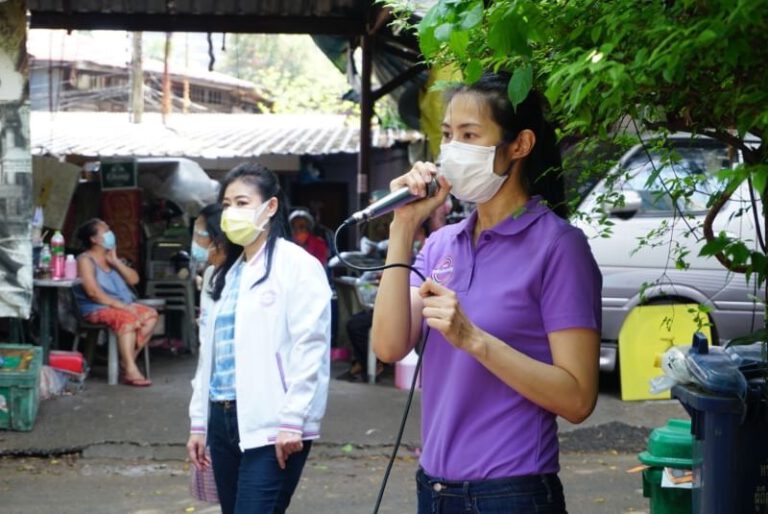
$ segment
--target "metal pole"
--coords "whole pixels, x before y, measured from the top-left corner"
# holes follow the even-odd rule
[[[361,85],[360,146],[359,148],[357,182],[358,203],[356,210],[364,208],[368,202],[368,195],[370,184],[371,152],[371,123],[373,112],[374,101],[371,87],[372,65],[372,35],[363,35],[361,43],[362,58]]]

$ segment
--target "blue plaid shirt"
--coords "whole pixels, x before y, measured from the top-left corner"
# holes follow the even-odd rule
[[[232,267],[226,282],[221,299],[222,303],[214,323],[214,362],[210,385],[210,392],[209,396],[212,401],[236,400],[235,379],[235,358],[234,349],[235,327],[235,316],[241,275],[244,264],[241,258]]]

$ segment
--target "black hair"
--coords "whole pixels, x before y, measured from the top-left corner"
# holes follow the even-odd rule
[[[246,183],[257,189],[264,203],[273,197],[277,199],[278,207],[276,212],[269,222],[267,229],[268,233],[265,250],[266,254],[266,270],[264,275],[251,286],[251,288],[265,281],[269,276],[271,271],[275,246],[278,238],[288,239],[290,233],[287,214],[288,206],[277,176],[267,168],[257,162],[248,162],[237,166],[228,172],[223,180],[219,196],[219,204],[222,203],[226,190],[231,184],[238,180]],[[225,285],[226,275],[242,253],[243,247],[233,243],[227,239],[225,249],[226,256],[224,264],[215,270],[212,279],[213,288],[212,295],[213,300],[219,300]]]
[[[94,244],[91,240],[98,232],[98,226],[105,222],[98,218],[93,218],[80,225],[76,231],[75,236],[79,242],[83,250],[89,250]]]
[[[532,89],[523,102],[514,107],[508,96],[508,86],[511,75],[505,72],[494,73],[486,72],[479,80],[469,85],[463,85],[449,91],[448,101],[458,94],[466,94],[475,95],[485,101],[493,120],[502,128],[502,143],[508,144],[514,141],[522,130],[530,130],[535,134],[536,142],[530,153],[523,161],[521,179],[522,185],[529,195],[541,195],[555,213],[564,218],[568,217],[568,207],[565,198],[565,187],[562,166],[562,160],[554,129],[547,121],[544,116],[541,96]]]
[[[200,210],[199,216],[204,218],[206,230],[211,240],[216,247],[220,248],[224,248],[226,244],[226,236],[221,228],[221,216],[223,209],[220,203],[208,204]]]

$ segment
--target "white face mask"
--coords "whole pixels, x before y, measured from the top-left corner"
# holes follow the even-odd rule
[[[484,203],[491,199],[498,191],[506,180],[507,176],[498,176],[494,171],[495,146],[482,146],[463,143],[455,141],[441,145],[440,161],[441,165],[440,171],[452,185],[451,193],[459,200],[476,203]]]

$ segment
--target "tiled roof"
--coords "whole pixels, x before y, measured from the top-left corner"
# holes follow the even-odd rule
[[[55,113],[32,111],[31,116],[31,144],[33,153],[60,155],[73,154],[96,157],[136,156],[141,157],[181,157],[205,159],[251,158],[266,155],[315,155],[359,152],[359,134],[358,119],[337,115],[208,114],[172,114],[164,126],[158,113],[145,113],[141,124],[131,124],[127,113],[85,112],[61,112]],[[423,136],[415,131],[381,130],[374,127],[372,137],[373,147],[388,148],[400,141],[420,140]]]

